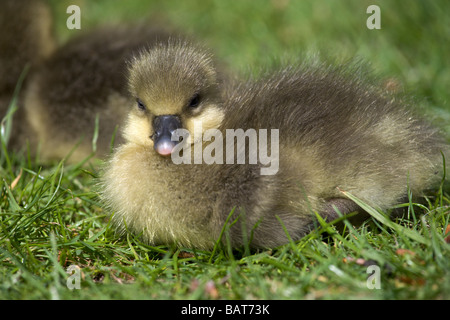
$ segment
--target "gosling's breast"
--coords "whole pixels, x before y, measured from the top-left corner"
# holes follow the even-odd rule
[[[207,249],[212,246],[220,231],[221,226],[215,223],[218,214],[215,201],[217,197],[213,187],[214,183],[205,183],[205,172],[199,173],[202,169],[200,165],[175,165],[170,160],[157,155],[151,150],[131,144],[127,144],[118,149],[105,172],[102,183],[104,185],[102,196],[113,211],[113,221],[118,225],[134,230],[138,233],[142,232],[144,240],[155,245],[160,244],[175,243],[186,246],[194,246]],[[204,190],[206,185],[209,190]]]

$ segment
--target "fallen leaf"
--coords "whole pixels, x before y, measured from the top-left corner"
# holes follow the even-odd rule
[[[408,254],[412,256],[412,257],[415,256],[416,253],[410,250],[406,249],[397,249],[396,252],[397,255],[402,256]]]
[[[21,169],[18,176],[14,179],[10,186],[10,190],[13,190],[15,188],[19,181],[21,177],[22,173],[22,169]]]
[[[401,276],[397,278],[401,283],[412,286],[424,286],[426,282],[426,280],[422,278],[416,278],[416,279],[409,277],[405,276]]]
[[[447,226],[445,232],[446,237],[444,238],[445,242],[450,244],[450,224],[448,225]]]
[[[178,258],[182,258],[180,259],[187,258],[191,258],[196,256],[192,253],[187,252],[183,251],[181,251],[178,256]]]
[[[213,299],[217,299],[219,296],[218,290],[217,289],[213,280],[209,280],[205,285],[205,293]]]

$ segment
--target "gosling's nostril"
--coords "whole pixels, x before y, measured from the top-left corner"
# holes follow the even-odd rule
[[[154,128],[155,127],[159,127],[161,123],[161,118],[159,117],[155,117],[153,121]]]

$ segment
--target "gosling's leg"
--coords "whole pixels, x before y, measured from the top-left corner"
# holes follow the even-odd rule
[[[351,222],[357,224],[363,221],[367,217],[367,213],[364,212],[357,204],[352,201],[348,199],[340,198],[331,198],[333,199],[328,199],[322,208],[320,214],[328,223],[340,217],[339,213],[344,216],[354,212],[358,213],[357,215],[352,217]]]

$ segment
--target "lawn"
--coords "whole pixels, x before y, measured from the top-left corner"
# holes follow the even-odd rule
[[[2,147],[0,162],[0,299],[380,299],[450,299],[450,239],[449,235],[450,201],[448,180],[430,192],[424,204],[410,202],[403,205],[406,213],[405,218],[392,221],[383,213],[367,208],[373,218],[357,228],[346,222],[344,231],[319,220],[316,230],[302,240],[264,251],[232,250],[226,246],[217,246],[211,253],[190,248],[151,247],[141,242],[138,235],[129,234],[123,237],[116,235],[97,196],[96,181],[99,171],[96,165],[56,163],[52,166],[41,166],[38,159],[13,153]],[[66,29],[66,7],[71,4],[79,4],[82,11],[82,31],[113,21],[118,23],[163,17],[177,28],[191,34],[212,48],[217,57],[233,72],[248,76],[258,70],[296,59],[329,59],[343,62],[356,57],[362,60],[397,89],[412,94],[421,111],[450,135],[450,72],[448,54],[450,50],[450,3],[446,1],[411,1],[407,4],[399,1],[225,1],[221,0],[201,1],[52,1],[56,34],[62,43],[79,31]],[[381,30],[368,30],[366,7],[375,3],[381,8]],[[75,271],[69,276],[68,269]]]

